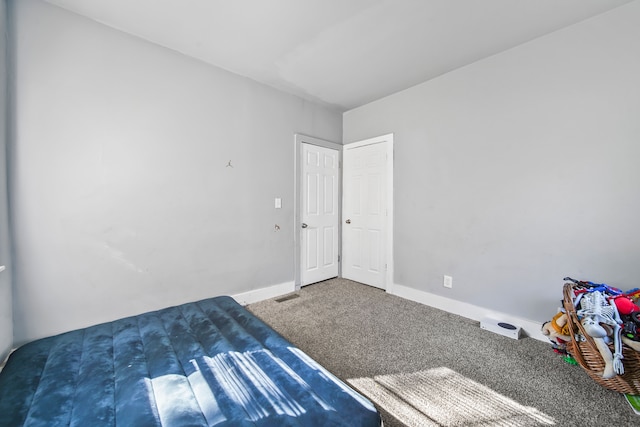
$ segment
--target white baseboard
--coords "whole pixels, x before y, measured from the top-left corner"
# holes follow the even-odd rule
[[[549,342],[548,338],[541,333],[541,323],[512,316],[504,313],[448,298],[400,285],[394,284],[387,289],[388,293],[429,306],[436,308],[477,321],[487,317],[500,320],[515,325],[520,326],[527,336],[545,342]]]
[[[295,291],[295,285],[293,281],[284,283],[263,288],[253,290],[237,294],[231,295],[238,303],[244,306],[245,305],[261,301],[267,299],[290,293]]]

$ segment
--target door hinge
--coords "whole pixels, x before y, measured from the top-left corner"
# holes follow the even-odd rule
[[[338,255],[338,259],[337,262],[339,263],[341,261],[341,257],[342,256]]]

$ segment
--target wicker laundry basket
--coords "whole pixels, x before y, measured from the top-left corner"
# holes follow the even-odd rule
[[[610,379],[603,379],[601,375],[604,370],[605,364],[599,352],[593,339],[587,335],[577,316],[574,306],[574,285],[570,283],[565,283],[563,290],[564,297],[563,302],[566,311],[571,332],[571,342],[567,344],[567,350],[594,381],[606,388],[622,393],[636,395],[640,395],[640,353],[623,344],[623,354],[624,374],[616,376]],[[575,336],[578,332],[586,337],[586,341],[577,341]],[[613,344],[609,344],[613,354]]]

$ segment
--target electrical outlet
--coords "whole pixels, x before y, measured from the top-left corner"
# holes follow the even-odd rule
[[[449,276],[445,275],[443,279],[443,286],[447,288],[452,288],[452,276]]]

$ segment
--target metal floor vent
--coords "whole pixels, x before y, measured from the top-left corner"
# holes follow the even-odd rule
[[[282,302],[283,302],[297,298],[299,298],[299,295],[297,294],[288,294],[290,295],[286,295],[277,299],[274,300],[279,303]]]

